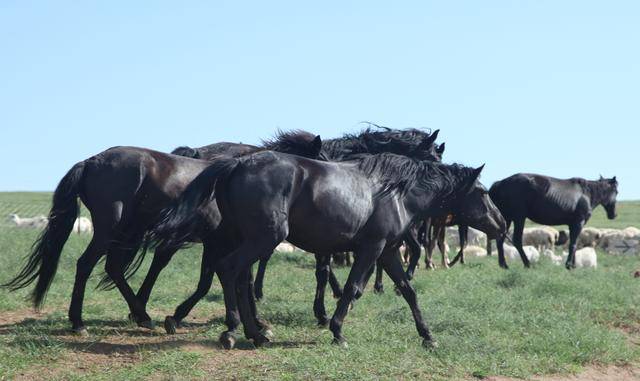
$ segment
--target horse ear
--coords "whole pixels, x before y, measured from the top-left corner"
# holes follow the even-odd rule
[[[605,178],[600,174],[599,180],[602,181],[600,180],[605,180]]]
[[[615,176],[611,179],[610,183],[614,185],[617,185],[617,177]]]
[[[436,148],[436,152],[439,154],[443,154],[445,150],[445,143],[443,142],[440,146]]]
[[[320,136],[321,135],[316,135],[312,142],[310,144],[312,150],[317,154],[319,154],[322,149],[322,140]]]
[[[425,147],[430,147],[434,143],[438,136],[440,130],[435,130],[431,135],[427,137],[422,141],[421,146]]]
[[[470,192],[478,179],[479,179],[481,173],[485,165],[484,163],[483,165],[473,170],[466,180],[464,187],[464,192],[465,194]]]

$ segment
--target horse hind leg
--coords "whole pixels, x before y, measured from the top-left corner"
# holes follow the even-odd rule
[[[328,279],[330,256],[319,254],[315,254],[316,264],[316,269],[315,273],[316,279],[316,290],[313,307],[314,313],[320,327],[328,326],[329,320],[326,311],[324,301],[325,292]]]
[[[87,331],[84,323],[82,319],[82,315],[83,303],[87,281],[96,264],[102,255],[106,252],[108,245],[108,237],[103,236],[99,231],[94,236],[82,255],[77,261],[75,279],[73,288],[72,297],[69,309],[68,316],[72,326],[72,330],[77,333],[82,335],[86,335]]]
[[[132,315],[138,325],[143,328],[154,329],[150,316],[146,312],[143,303],[137,297],[126,280],[124,272],[125,264],[124,259],[135,254],[134,250],[137,251],[138,247],[137,243],[139,239],[137,235],[134,239],[124,240],[123,243],[112,244],[107,255],[105,267],[106,272],[113,281],[128,305]]]

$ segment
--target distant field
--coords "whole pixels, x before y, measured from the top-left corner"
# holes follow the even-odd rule
[[[0,216],[6,216],[12,213],[16,213],[22,217],[30,217],[38,215],[47,215],[49,211],[52,193],[50,192],[0,192]],[[590,226],[604,228],[624,228],[630,226],[636,226],[640,225],[640,201],[622,201],[617,204],[618,212],[618,218],[614,220],[607,220],[605,211],[602,207],[598,207],[595,211],[588,225]],[[83,205],[81,214],[86,216],[90,215]],[[2,222],[7,222],[4,218]]]
[[[409,310],[403,299],[395,295],[389,279],[385,278],[386,293],[378,296],[367,290],[345,321],[344,332],[350,344],[347,350],[331,345],[331,332],[315,326],[312,309],[315,281],[312,255],[301,253],[277,253],[271,261],[265,284],[266,299],[257,306],[262,316],[272,324],[276,339],[271,347],[255,350],[249,342],[240,339],[237,350],[225,351],[216,342],[223,329],[224,307],[218,282],[186,321],[190,325],[169,337],[161,329],[148,332],[127,323],[127,306],[117,291],[98,292],[93,288],[104,265],[99,264],[88,285],[84,316],[92,336],[79,338],[69,333],[66,315],[74,277],[75,263],[91,237],[72,235],[64,250],[57,275],[43,312],[35,314],[24,299],[30,289],[11,294],[0,288],[0,379],[93,380],[270,379],[296,380],[301,379],[354,380],[385,379],[470,380],[499,375],[526,379],[535,375],[579,373],[587,368],[616,366],[636,370],[640,361],[640,281],[630,274],[640,267],[639,257],[613,257],[600,253],[598,270],[567,271],[544,260],[528,271],[515,261],[508,272],[498,268],[496,257],[470,259],[467,265],[428,272],[420,268],[414,281],[423,313],[441,347],[431,353],[422,348]],[[160,278],[149,304],[151,316],[159,323],[195,288],[200,262],[200,246],[179,252]],[[38,232],[0,225],[0,283],[16,274]],[[0,193],[0,213],[23,210],[46,215],[50,193]],[[619,205],[620,219],[611,223],[596,213],[591,225],[605,227],[640,226],[640,202],[624,202]],[[136,290],[150,261],[146,258],[144,267],[131,281]],[[348,269],[339,268],[336,275],[344,282]],[[328,311],[333,311],[335,300],[327,298]]]

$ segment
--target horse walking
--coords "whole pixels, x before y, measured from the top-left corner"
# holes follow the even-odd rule
[[[604,207],[610,220],[616,218],[616,199],[618,192],[618,183],[616,177],[609,179],[601,178],[595,181],[590,181],[580,178],[574,178],[565,180],[536,174],[517,174],[493,184],[489,191],[491,198],[506,220],[508,227],[514,222],[513,242],[519,253],[525,267],[529,267],[530,263],[523,249],[522,238],[526,217],[541,225],[569,225],[569,253],[565,265],[568,269],[575,268],[575,255],[577,239],[583,227],[591,217],[593,209],[600,205]],[[500,267],[508,268],[504,255],[504,237],[497,239]]]
[[[414,160],[401,156],[389,154],[367,156],[343,163],[327,163],[274,152],[264,152],[237,159],[218,160],[196,178],[172,208],[167,210],[161,223],[152,230],[159,246],[178,242],[163,242],[164,235],[175,238],[174,232],[192,223],[193,213],[203,203],[208,202],[214,190],[222,217],[220,228],[229,243],[228,252],[212,260],[222,284],[228,324],[230,315],[239,314],[247,338],[259,345],[269,340],[255,323],[255,307],[251,303],[249,276],[251,265],[257,260],[270,257],[275,247],[285,239],[306,251],[327,255],[336,252],[353,251],[355,260],[330,325],[336,343],[346,343],[341,327],[350,305],[362,290],[365,277],[378,258],[410,306],[418,332],[427,347],[435,344],[418,306],[416,295],[402,267],[397,251],[405,232],[418,220],[453,213],[460,216],[461,222],[475,227],[495,238],[505,233],[505,221],[477,180],[482,168],[477,169]],[[221,335],[220,341],[227,349],[234,346],[237,326],[227,324],[229,329]]]

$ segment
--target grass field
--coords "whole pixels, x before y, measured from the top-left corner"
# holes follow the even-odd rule
[[[544,261],[527,270],[515,262],[509,271],[499,270],[496,257],[471,260],[464,266],[430,272],[419,269],[414,283],[422,310],[441,347],[434,351],[423,350],[406,303],[392,291],[390,281],[386,278],[387,293],[377,296],[368,290],[348,316],[344,328],[350,349],[332,346],[330,331],[317,328],[311,311],[315,281],[312,256],[299,253],[276,254],[270,264],[265,287],[266,299],[258,305],[261,315],[272,324],[276,341],[269,347],[255,350],[249,342],[241,340],[236,350],[224,351],[216,342],[223,329],[224,308],[218,283],[187,320],[189,325],[170,337],[160,329],[150,333],[126,322],[127,307],[117,291],[95,292],[98,272],[90,280],[83,314],[92,336],[78,337],[69,334],[66,316],[77,259],[90,237],[73,235],[64,250],[58,273],[42,313],[34,313],[24,299],[29,290],[12,294],[0,289],[0,379],[144,380],[181,379],[479,379],[499,375],[526,379],[534,375],[577,373],[592,366],[639,366],[640,310],[639,279],[634,279],[630,272],[640,267],[639,258],[599,255],[599,269],[569,272]],[[159,323],[194,289],[199,269],[200,250],[197,246],[179,253],[161,276],[150,302],[150,314]],[[37,232],[0,226],[0,282],[16,274]],[[589,225],[603,227],[640,226],[640,202],[620,203],[618,220],[608,222],[600,209]],[[0,193],[0,213],[11,213],[12,205],[43,205],[45,215],[49,194]],[[337,269],[339,279],[345,280],[348,269]],[[131,281],[137,288],[145,268]],[[326,299],[330,311],[336,303]]]

